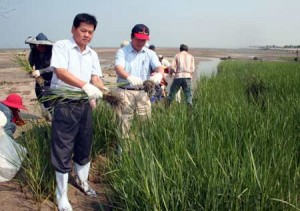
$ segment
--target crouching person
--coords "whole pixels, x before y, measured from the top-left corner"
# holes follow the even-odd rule
[[[25,121],[20,117],[19,112],[20,114],[20,109],[24,110],[28,110],[27,109],[23,104],[23,101],[21,96],[17,94],[13,93],[14,94],[9,94],[6,99],[0,102],[0,111],[2,111],[8,120],[4,126],[4,129],[5,133],[11,137],[13,137],[13,135],[15,132],[17,128],[17,126],[21,126],[25,124]]]
[[[105,88],[100,78],[102,73],[97,53],[88,46],[93,37],[97,25],[97,21],[95,17],[85,13],[80,13],[74,19],[71,32],[73,36],[68,40],[57,41],[53,46],[51,66],[55,68],[51,83],[51,89],[67,88],[74,91],[84,90],[90,100],[80,100],[63,96],[64,101],[55,103],[52,123],[51,140],[51,161],[55,170],[56,182],[56,199],[59,210],[73,210],[67,196],[69,172],[72,172],[72,158],[75,166],[76,186],[87,195],[95,197],[98,194],[88,185],[88,178],[90,166],[90,155],[92,143],[92,110],[95,106],[95,100],[102,97],[102,92],[99,90]]]

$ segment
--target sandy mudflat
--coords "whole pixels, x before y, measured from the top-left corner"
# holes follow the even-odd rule
[[[35,80],[26,73],[12,61],[13,57],[12,52],[19,52],[25,54],[28,58],[29,49],[2,49],[0,52],[0,94],[0,100],[4,100],[9,93],[18,93],[23,97],[25,106],[28,108],[28,111],[21,111],[24,118],[29,120],[33,119],[37,119],[41,117],[41,113],[39,105],[37,103],[34,88],[35,84]],[[291,52],[265,50],[249,49],[208,49],[192,48],[188,50],[195,58],[196,66],[200,62],[210,58],[225,58],[253,60],[254,57],[261,58],[264,60],[277,60],[281,57],[295,57],[295,54]],[[95,49],[98,53],[104,77],[104,81],[111,82],[115,82],[114,59],[117,48],[97,48]],[[171,62],[175,54],[180,51],[176,48],[157,48],[156,53],[162,55]]]

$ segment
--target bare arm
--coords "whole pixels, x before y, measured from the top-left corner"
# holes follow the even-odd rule
[[[115,69],[116,73],[120,78],[127,79],[127,78],[129,75],[130,74],[126,72],[124,68],[125,67],[123,67],[119,65],[115,66]]]
[[[101,78],[97,75],[92,75],[91,79],[91,83],[97,87],[97,88],[102,89],[100,90],[106,89]]]
[[[163,66],[159,66],[154,69],[155,72],[163,74],[164,73],[164,69]]]

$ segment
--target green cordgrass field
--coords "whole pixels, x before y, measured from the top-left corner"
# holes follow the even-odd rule
[[[198,81],[193,96],[193,110],[188,109],[184,102],[179,103],[173,102],[170,108],[166,109],[163,103],[152,104],[152,118],[142,121],[136,118],[133,123],[130,138],[125,140],[120,138],[116,113],[102,102],[94,113],[94,141],[92,157],[94,169],[98,169],[103,181],[110,184],[111,189],[107,194],[115,209],[126,210],[264,210],[300,210],[300,63],[285,62],[225,61],[219,64],[219,73],[211,78],[204,78]],[[23,164],[23,176],[20,182],[31,190],[38,202],[48,198],[53,199],[54,189],[54,174],[50,164],[49,143],[49,130],[49,126],[36,125],[24,135],[24,141],[29,153]],[[95,162],[99,153],[107,158],[105,163]],[[117,149],[118,144],[123,149],[121,154]]]

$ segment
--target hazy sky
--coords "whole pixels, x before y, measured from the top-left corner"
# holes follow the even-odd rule
[[[178,47],[182,42],[192,47],[230,48],[247,47],[251,45],[284,45],[288,44],[295,45],[300,45],[300,0],[147,0],[46,0],[0,0],[0,32],[1,36],[0,43],[0,48],[27,48],[23,41],[29,36],[35,36],[40,32],[45,33],[49,39],[54,41],[71,37],[71,28],[73,20],[76,14],[86,12],[95,15],[98,21],[98,26],[93,40],[91,44],[94,47],[118,47],[123,40],[130,40],[130,33],[133,26],[138,23],[143,23],[150,28],[150,44],[154,44],[158,47]]]

